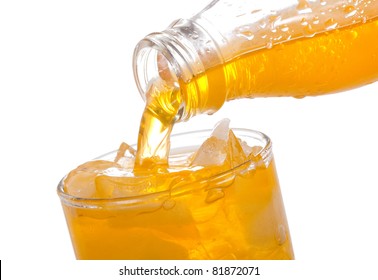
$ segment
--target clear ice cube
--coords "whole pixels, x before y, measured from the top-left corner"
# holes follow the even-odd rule
[[[217,123],[213,131],[208,139],[207,138],[194,155],[191,165],[194,166],[222,166],[228,169],[233,168],[247,161],[247,155],[245,151],[252,151],[252,148],[245,143],[242,144],[229,126],[231,120],[225,119]]]
[[[205,140],[198,150],[196,152],[192,161],[192,166],[206,166],[223,165],[226,159],[228,153],[227,148],[227,142],[229,130],[229,125],[230,121],[228,119],[224,119],[217,123],[214,128],[209,138]]]
[[[109,161],[101,160],[93,160],[95,161],[90,161],[79,166],[68,174],[64,182],[64,188],[65,192],[73,196],[83,198],[91,198],[96,197],[96,193],[95,178],[101,173],[105,170],[109,168],[118,168],[120,167],[117,163]]]

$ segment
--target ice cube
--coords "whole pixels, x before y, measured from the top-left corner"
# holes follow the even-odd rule
[[[192,166],[203,166],[222,165],[227,157],[227,142],[219,139],[213,136],[212,136],[206,140],[196,152],[192,162]]]
[[[229,132],[230,128],[230,120],[226,118],[220,121],[215,125],[211,135],[212,136],[216,137],[217,139],[227,141],[228,139]]]
[[[206,140],[204,142],[196,152],[192,161],[192,166],[204,166],[223,165],[226,159],[228,153],[227,148],[227,142],[229,130],[229,123],[230,123],[229,119],[223,119],[215,125],[210,137]]]
[[[242,146],[240,142],[240,138],[239,140],[231,129],[228,135],[228,156],[227,158],[229,162],[231,168],[233,168],[240,165],[247,161],[247,155],[246,155]]]
[[[90,161],[79,166],[68,174],[64,181],[64,191],[69,194],[76,197],[85,198],[91,198],[96,195],[95,178],[100,173],[105,169],[115,167],[120,167],[117,163],[109,161],[101,160],[93,160],[95,161]]]
[[[111,176],[103,174],[105,175],[100,175],[95,178],[95,186],[97,194],[97,197],[104,198],[108,198],[129,197],[141,195],[146,194],[150,192],[154,189],[155,181],[153,176],[145,177],[135,177],[130,174],[124,174],[124,176]]]
[[[111,167],[95,178],[95,187],[97,192],[97,196],[103,198],[109,198],[130,197],[166,191],[173,187],[177,187],[183,179],[187,179],[186,183],[190,182],[191,178],[189,175],[191,173],[187,170],[176,172],[140,174],[136,174],[132,171],[128,171],[124,169]]]
[[[122,142],[118,150],[117,154],[114,161],[118,163],[122,168],[129,169],[129,170],[133,168],[134,166],[135,161],[136,151],[134,148],[127,144],[128,143]]]
[[[253,149],[244,144],[244,148],[240,141],[229,127],[230,121],[229,119],[224,119],[217,123],[210,137],[203,143],[195,154],[191,165],[212,166],[223,166],[228,169],[233,168],[247,161],[247,154],[244,152],[247,148],[251,150]]]

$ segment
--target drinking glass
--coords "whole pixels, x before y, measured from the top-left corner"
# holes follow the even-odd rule
[[[294,255],[286,216],[272,151],[271,140],[263,133],[247,129],[233,129],[234,134],[240,139],[242,146],[249,147],[254,154],[238,165],[207,177],[202,176],[197,180],[192,180],[193,171],[182,172],[180,177],[175,177],[170,187],[162,191],[144,194],[113,198],[84,198],[72,196],[64,191],[64,177],[59,184],[57,190],[61,201],[73,246],[77,259],[132,259],[136,260],[179,259],[195,259],[200,260],[213,259],[293,259]],[[170,165],[174,166],[186,161],[189,155],[198,149],[209,136],[210,130],[200,130],[171,136]],[[155,175],[138,177],[141,186],[150,181],[157,180]],[[113,160],[118,152],[114,151],[97,158],[104,160]],[[138,189],[139,185],[134,183],[130,188]]]

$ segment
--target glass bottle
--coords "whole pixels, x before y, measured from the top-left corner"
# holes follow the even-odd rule
[[[150,34],[140,41],[135,48],[133,65],[135,78],[139,91],[144,98],[151,84],[155,84],[162,80],[178,88],[180,109],[176,120],[186,120],[195,115],[205,113],[211,114],[221,108],[225,101],[240,98],[287,96],[300,97],[338,92],[376,81],[378,76],[378,1],[374,0],[263,0],[215,0],[200,12],[189,19],[180,19],[174,22],[164,31]]]

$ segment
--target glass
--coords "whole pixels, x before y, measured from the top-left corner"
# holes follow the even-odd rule
[[[138,196],[107,199],[88,199],[71,196],[64,192],[64,178],[60,183],[57,190],[62,204],[75,253],[77,259],[215,259],[293,259],[294,257],[289,230],[274,161],[270,139],[262,133],[245,129],[232,129],[236,136],[256,150],[256,157],[217,175],[187,184],[179,180],[170,190]],[[181,161],[191,152],[196,150],[210,136],[210,129],[174,135],[171,137],[170,164]],[[97,159],[114,160],[117,152],[111,152]]]

